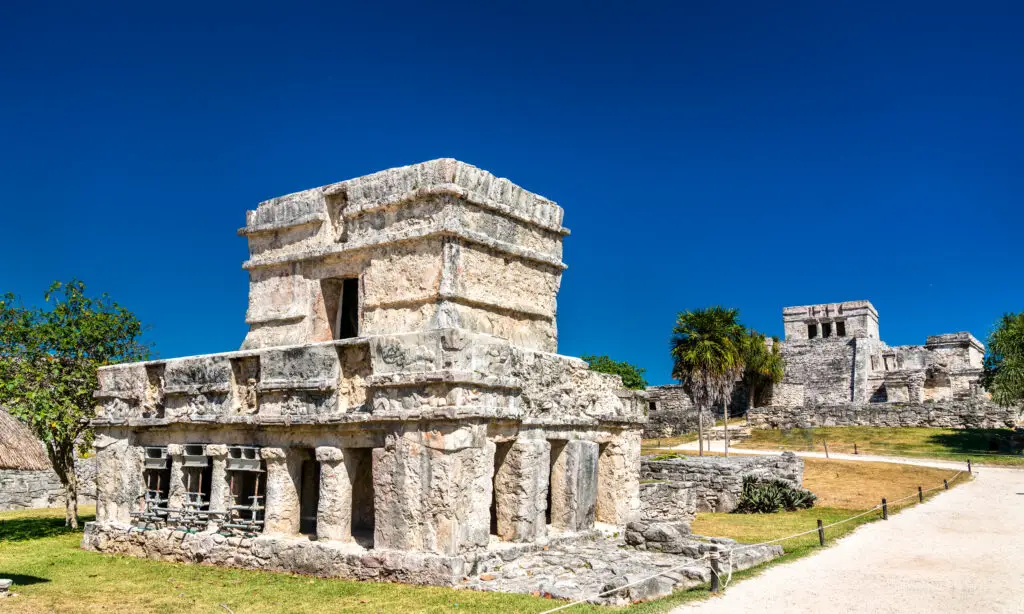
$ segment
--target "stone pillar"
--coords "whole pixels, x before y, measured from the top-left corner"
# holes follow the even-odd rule
[[[924,383],[926,378],[924,373],[912,373],[907,378],[907,385],[909,401],[911,403],[920,404],[924,402]]]
[[[639,519],[640,504],[639,493],[640,449],[641,440],[639,431],[633,430],[621,433],[599,448],[596,521],[623,526],[628,523]]]
[[[170,477],[168,489],[168,500],[167,507],[173,509],[181,509],[186,499],[185,495],[186,491],[184,481],[183,459],[184,455],[184,446],[179,444],[169,444],[167,447],[167,454],[171,458],[170,473]]]
[[[352,485],[343,450],[335,447],[317,447],[315,451],[316,459],[320,464],[320,488],[316,528],[318,540],[329,540],[352,541]]]
[[[130,511],[141,511],[143,506],[144,488],[142,470],[142,456],[140,450],[130,445],[128,431],[98,434],[94,442],[94,448],[97,454],[96,496],[97,502],[97,522],[126,523],[131,522]]]
[[[486,428],[480,425],[446,431],[412,432],[389,435],[384,448],[373,450],[373,478],[375,494],[375,521],[374,548],[421,551],[452,555],[486,547],[489,537],[490,509],[494,444],[486,440]]]
[[[551,467],[551,525],[572,533],[593,528],[596,512],[598,463],[599,447],[597,443],[577,440],[567,442]]]
[[[261,455],[266,464],[266,496],[264,533],[298,533],[300,526],[300,505],[298,487],[301,461],[297,472],[293,461],[285,448],[265,447],[261,449]]]
[[[226,462],[228,451],[228,446],[220,444],[207,444],[205,451],[207,456],[211,457],[212,467],[212,474],[210,488],[210,505],[209,510],[213,512],[227,512],[232,502],[226,468]]]
[[[497,534],[503,541],[527,542],[534,541],[545,536],[547,532],[545,515],[549,482],[551,444],[545,440],[526,440],[518,439],[512,445],[503,459],[497,459],[494,474],[494,496],[497,521]]]

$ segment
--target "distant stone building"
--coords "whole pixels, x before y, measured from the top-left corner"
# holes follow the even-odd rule
[[[593,372],[579,359],[557,355],[556,302],[562,271],[563,210],[556,204],[471,165],[444,159],[390,170],[269,200],[250,213],[241,234],[250,242],[248,332],[240,351],[101,368],[97,419],[98,495],[97,520],[87,526],[83,546],[100,551],[335,576],[449,584],[472,572],[477,561],[514,544],[521,551],[587,536],[597,521],[623,526],[637,517],[643,395],[623,389],[619,377]]]
[[[769,407],[758,408],[747,415],[752,426],[784,427],[821,425],[868,424],[899,426],[1012,426],[1016,419],[1013,411],[991,405],[981,384],[985,347],[968,332],[928,336],[925,345],[890,346],[880,339],[878,312],[869,301],[851,301],[842,303],[787,307],[782,311],[786,338],[781,343],[781,352],[785,362],[785,379],[773,388]]]

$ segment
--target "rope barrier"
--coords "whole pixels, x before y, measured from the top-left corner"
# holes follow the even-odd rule
[[[641,584],[650,580],[707,559],[710,553],[706,553],[702,558],[690,560],[685,563],[622,586],[551,609],[543,611],[539,614],[550,614],[595,600],[610,594]],[[727,577],[721,586],[723,590],[727,587],[733,576],[732,553],[749,549],[778,543],[813,533],[817,533],[819,529],[815,527],[814,529],[783,537],[754,544],[749,544],[735,547],[725,551],[729,568]],[[882,509],[882,505],[877,505],[867,510],[847,518],[822,526],[822,529],[831,528],[851,521]],[[918,492],[906,497],[889,502],[889,505],[912,498],[919,497]],[[948,480],[950,483],[954,481],[965,472],[961,470]],[[923,492],[929,492],[945,486],[938,486]],[[712,574],[716,573],[712,568]]]

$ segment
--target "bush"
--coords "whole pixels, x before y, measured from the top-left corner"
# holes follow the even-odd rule
[[[755,476],[746,476],[743,480],[742,492],[739,504],[733,512],[738,513],[774,513],[782,511],[793,511],[812,507],[817,497],[810,491],[802,488],[794,487],[787,482],[777,479],[762,479]]]

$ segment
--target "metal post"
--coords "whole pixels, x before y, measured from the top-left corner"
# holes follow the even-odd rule
[[[918,485],[919,502],[923,503],[923,494],[922,487]]]
[[[883,520],[887,520],[888,519],[888,515],[887,504],[886,498],[882,498],[882,516]]]
[[[825,540],[823,524],[821,519],[817,519],[817,526],[820,546],[825,546]]]
[[[949,489],[948,479],[944,479],[944,489],[947,490]]]
[[[720,589],[719,568],[719,553],[716,551],[712,551],[709,555],[711,570],[711,593],[718,593]]]

